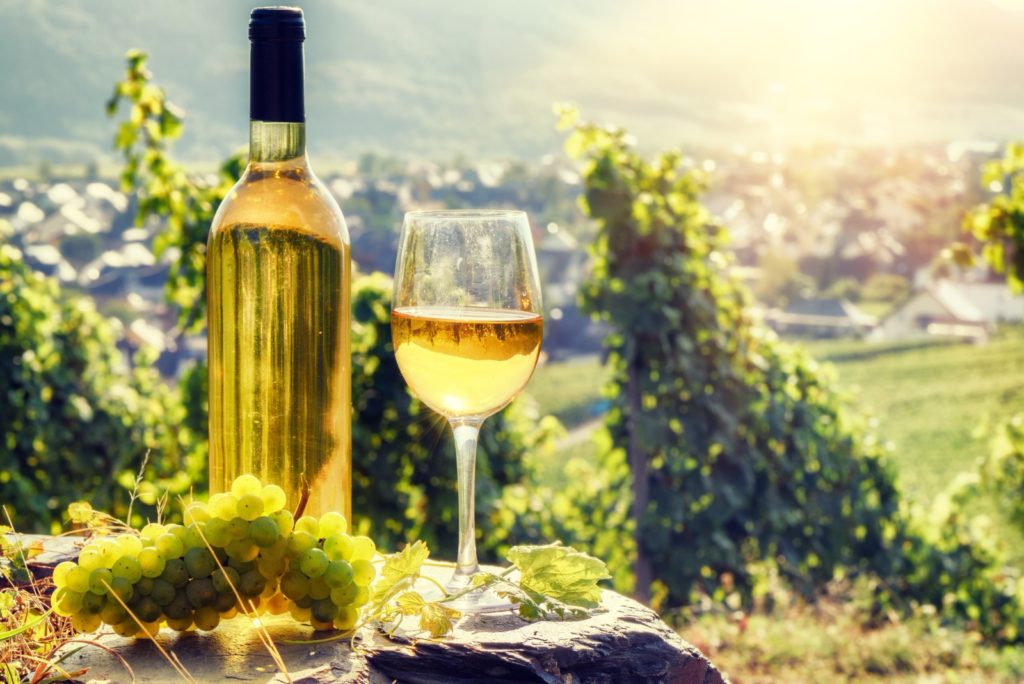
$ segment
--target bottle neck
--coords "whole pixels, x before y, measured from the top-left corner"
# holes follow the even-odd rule
[[[269,162],[283,162],[301,157],[304,162],[306,153],[305,124],[300,122],[276,122],[253,120],[250,124],[250,162],[258,163]]]

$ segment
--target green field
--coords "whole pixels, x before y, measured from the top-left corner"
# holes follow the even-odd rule
[[[809,350],[819,359],[832,361],[837,371],[839,383],[856,406],[872,416],[877,434],[891,442],[899,480],[906,496],[925,503],[945,487],[956,474],[973,469],[988,450],[991,428],[1015,413],[1024,411],[1024,334],[1012,330],[985,344],[893,344],[841,343],[808,345]]]
[[[956,474],[973,469],[989,447],[990,428],[1017,412],[1024,412],[1024,331],[1011,330],[982,345],[933,341],[921,341],[877,344],[858,341],[812,342],[803,344],[813,356],[834,366],[839,386],[855,410],[868,414],[874,432],[892,445],[892,459],[905,495],[924,504],[942,490]],[[527,390],[539,403],[543,411],[557,415],[570,430],[592,419],[600,405],[602,387],[608,375],[595,356],[543,366],[536,373]],[[578,438],[571,452],[581,454]]]

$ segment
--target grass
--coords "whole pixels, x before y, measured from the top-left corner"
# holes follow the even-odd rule
[[[875,627],[864,627],[865,620],[848,601],[824,600],[812,606],[800,605],[767,614],[707,614],[691,620],[681,630],[682,636],[696,645],[735,684],[844,682],[873,683],[1010,683],[1024,680],[1024,648],[999,648],[982,644],[975,634],[941,627],[926,616],[894,621]]]
[[[608,372],[597,356],[584,356],[562,362],[546,364],[536,370],[526,390],[539,404],[543,412],[557,417],[568,430],[592,420],[601,414],[602,406],[601,390],[608,380]]]
[[[973,469],[989,449],[990,428],[1024,408],[1024,335],[1019,331],[1010,331],[983,345],[936,343],[927,344],[915,343],[872,345],[861,342],[808,345],[812,354],[835,365],[840,386],[850,393],[856,405],[874,417],[876,433],[892,443],[897,475],[905,495],[920,502],[927,502],[944,488],[956,474]]]

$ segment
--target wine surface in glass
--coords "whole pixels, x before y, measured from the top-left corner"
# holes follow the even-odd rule
[[[212,236],[208,261],[210,409],[210,491],[229,491],[233,479],[248,472],[284,488],[291,506],[297,505],[304,485],[312,490],[306,510],[318,515],[332,510],[347,513],[351,447],[346,418],[350,410],[348,284],[350,274],[344,246],[305,230],[285,226],[238,223],[221,227]]]
[[[416,306],[396,308],[392,313],[392,337],[397,361],[407,382],[422,401],[446,418],[485,417],[507,405],[523,388],[531,377],[538,359],[543,331],[543,317],[531,312],[501,309]]]

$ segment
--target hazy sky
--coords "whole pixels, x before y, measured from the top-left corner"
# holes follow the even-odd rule
[[[1024,136],[1024,0],[404,0],[301,0],[309,26],[307,45],[307,108],[315,141],[328,153],[347,154],[369,148],[436,155],[532,156],[558,147],[550,106],[556,101],[576,100],[588,117],[625,125],[646,144],[695,146],[739,143],[771,147],[825,138],[882,144],[957,139],[1008,140]],[[123,54],[130,46],[148,49],[156,78],[189,113],[184,149],[194,156],[218,156],[242,143],[246,134],[248,46],[245,27],[252,0],[92,0],[88,1],[0,0],[0,140],[65,139],[108,151],[112,125],[102,114],[102,104],[121,71]]]

